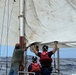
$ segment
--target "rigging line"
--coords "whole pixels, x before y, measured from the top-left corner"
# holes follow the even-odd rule
[[[6,5],[6,1],[8,0],[5,0],[4,10],[3,17],[2,25],[1,32],[2,30],[1,34],[1,38],[0,47],[0,57],[1,55],[1,46],[2,42],[3,30],[4,25],[5,17]]]
[[[8,11],[7,18],[7,35],[6,39],[7,47],[7,55],[5,56],[8,56],[8,35],[9,29],[8,31],[9,27],[9,0],[8,0],[7,11]]]
[[[14,1],[13,2],[11,12],[10,16],[9,19],[10,17],[9,22],[9,28],[10,26],[11,20],[13,11]],[[9,29],[8,28],[8,30],[9,30]]]
[[[25,10],[26,5],[25,7],[26,3],[25,5],[26,1],[24,0],[23,1],[23,24],[24,22],[23,32],[25,37],[25,25],[26,21],[25,14],[26,13]]]
[[[8,0],[8,17],[7,17],[8,19],[7,19],[7,38],[6,41],[7,41],[7,45],[8,45],[9,26],[10,27],[11,19],[12,18],[12,13],[13,13],[14,0],[12,4],[12,8],[11,8],[11,11],[9,15],[9,3],[11,2]],[[9,16],[10,15],[10,16]]]
[[[8,14],[7,15],[7,37],[6,38],[7,46],[6,59],[6,75],[7,75],[8,67],[8,38],[9,26],[9,2],[11,1],[8,0],[7,7]]]
[[[9,22],[8,27],[8,32],[9,30],[9,29],[11,21],[13,10],[14,2],[16,1],[13,1],[12,6],[11,13],[10,14],[8,24]],[[9,14],[8,13],[8,15],[9,15]]]

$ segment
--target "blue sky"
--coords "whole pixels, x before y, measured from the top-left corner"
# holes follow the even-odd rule
[[[76,58],[76,48],[61,48],[59,49],[60,51],[60,58]],[[32,55],[36,55],[28,49],[27,54],[30,55],[31,54]],[[57,56],[57,51],[55,54],[56,58]],[[51,48],[48,50],[51,51],[53,49]]]
[[[76,58],[76,48],[60,48],[60,58]],[[3,46],[0,51],[1,52],[1,56],[5,56],[3,57],[7,56],[10,57],[8,56],[12,56],[14,48],[15,47],[8,47],[8,49],[7,51],[7,47]],[[27,50],[27,55],[34,55],[35,57],[35,54],[34,53],[30,51],[30,49]],[[49,48],[49,51],[53,50],[51,49],[53,48]],[[57,52],[56,51],[55,56],[57,56]]]

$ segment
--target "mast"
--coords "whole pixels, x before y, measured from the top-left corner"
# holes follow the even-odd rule
[[[19,5],[20,3],[20,13],[19,20],[20,24],[19,22],[20,26],[20,45],[23,50],[24,44],[24,12],[23,14],[24,10],[23,12],[24,8],[23,10],[24,5],[23,1],[24,3],[24,0],[20,0]],[[24,62],[24,55],[23,53],[22,63],[20,65],[20,71],[24,71],[24,66],[23,68]],[[19,73],[21,74],[19,75],[25,75],[23,74]]]
[[[59,49],[58,47],[57,54],[57,59],[58,63],[57,61],[58,65],[58,73],[60,73],[60,58]]]
[[[20,26],[20,44],[21,48],[23,48],[24,38],[24,31],[23,33],[24,30],[23,29],[24,25],[23,20],[24,20],[23,7],[23,0],[20,0],[19,4],[20,2],[20,13],[19,20],[20,24],[19,22]]]

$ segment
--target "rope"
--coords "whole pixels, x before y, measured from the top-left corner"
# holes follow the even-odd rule
[[[8,41],[9,29],[11,20],[12,14],[14,4],[14,0],[13,3],[11,13],[10,18],[9,15],[9,2],[10,4],[9,0],[8,1],[8,11],[7,24],[7,40],[6,38],[7,43],[7,47],[6,60],[6,75],[7,75],[8,67]]]
[[[2,30],[1,35],[0,47],[0,57],[1,55],[1,46],[2,42],[3,32],[4,25],[5,17],[6,5],[7,0],[5,0],[4,4],[5,2],[4,9],[3,17],[2,26],[1,30],[2,28],[1,32]],[[10,25],[12,12],[13,11],[14,1],[13,2],[12,8],[11,12],[9,24]]]
[[[4,11],[3,15],[3,19],[1,31],[2,31],[1,33],[1,37],[0,48],[0,57],[1,55],[1,47],[2,41],[3,31],[4,24],[5,16],[6,5],[6,1],[8,0],[5,0]]]
[[[7,22],[7,38],[6,36],[7,47],[6,60],[6,75],[7,75],[8,62],[8,36],[9,26],[11,21],[11,17],[13,9],[14,3],[15,0],[13,2],[11,11],[10,20],[9,17],[9,0],[4,0],[6,1],[3,3],[5,3],[4,8],[3,18],[1,32],[2,30],[1,34],[1,38],[0,47],[0,57],[1,55],[1,47],[3,34],[4,23],[5,19],[6,7],[6,2],[8,5],[8,8],[7,6],[8,11]],[[8,3],[7,2],[8,1]]]
[[[9,26],[10,28],[11,19],[13,11],[14,1],[13,2],[11,12],[9,22]]]
[[[8,41],[9,29],[11,21],[12,13],[13,12],[14,0],[13,2],[11,11],[11,15],[9,17],[9,0],[8,1],[8,14],[7,25],[7,40],[6,38],[7,44],[7,50],[8,50]],[[7,51],[7,55],[8,55],[8,51]]]
[[[26,1],[24,0],[23,4],[24,2],[23,7],[24,12],[23,10],[24,18],[24,28],[23,26],[24,30],[23,28],[24,36],[26,36],[25,31],[25,25],[26,21],[25,14],[25,9],[26,5],[25,7],[26,3],[25,5]]]
[[[7,21],[7,35],[6,39],[7,43],[7,48],[6,59],[6,75],[7,75],[8,67],[8,33],[9,29],[8,31],[9,27],[8,28],[9,24],[9,0],[8,1],[8,8],[7,6],[8,10],[7,8],[8,12]]]

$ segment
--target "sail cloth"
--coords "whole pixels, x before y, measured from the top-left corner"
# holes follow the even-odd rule
[[[38,44],[41,44],[39,45],[45,44],[49,45],[51,47],[54,41],[58,41],[59,43],[59,47],[76,47],[76,0],[26,0],[26,10],[25,14],[26,12],[25,18],[26,16],[26,23],[25,27],[26,26],[25,28],[26,32],[25,30],[26,34],[27,44],[28,45],[34,42],[42,42]]]
[[[16,1],[18,2],[14,2],[14,0],[0,0],[0,45],[5,45],[14,46],[18,41],[19,43],[19,18],[18,20],[19,12],[19,0]]]
[[[26,46],[28,46],[33,43],[36,42],[40,42],[39,44],[40,46],[44,44],[50,45],[48,46],[50,47],[54,47],[51,45],[55,44],[52,42],[57,41],[59,42],[59,47],[76,47],[76,0],[24,0],[26,1],[25,8],[25,20],[26,18],[25,25],[25,32],[26,44],[27,42]],[[15,45],[15,43],[19,42],[19,17],[18,19],[19,13],[19,0],[15,0],[17,1],[15,2],[12,0],[0,0],[0,44],[4,45],[8,45],[6,44],[13,46]],[[4,13],[4,7],[5,9],[5,16]],[[6,2],[6,6],[5,4]],[[8,15],[9,13],[9,17]],[[3,18],[4,16],[4,20]]]

